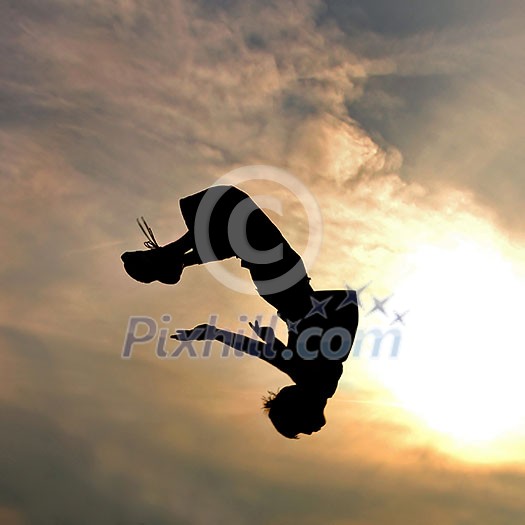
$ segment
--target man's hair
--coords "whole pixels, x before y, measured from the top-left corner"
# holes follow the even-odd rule
[[[266,413],[276,429],[280,434],[290,439],[299,439],[297,434],[301,431],[293,424],[293,418],[288,417],[290,416],[287,404],[287,389],[290,387],[284,387],[276,392],[268,391],[268,395],[263,397],[263,410]]]
[[[290,385],[278,390],[276,393],[269,391],[267,396],[263,397],[263,409],[267,414],[277,431],[282,435],[290,439],[298,439],[298,435],[311,423],[312,417],[318,417],[317,408],[310,407],[302,396],[302,391],[298,389],[297,385]]]
[[[266,414],[269,414],[270,411],[278,394],[280,390],[280,388],[277,393],[270,391],[268,391],[268,395],[262,397],[263,403],[263,409]]]

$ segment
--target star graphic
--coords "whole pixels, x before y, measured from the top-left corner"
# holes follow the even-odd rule
[[[369,315],[374,312],[377,311],[381,312],[382,314],[386,316],[387,314],[384,308],[385,305],[387,301],[391,298],[393,294],[391,294],[391,295],[381,300],[373,296],[374,305],[372,309],[366,314]]]
[[[305,317],[306,318],[310,317],[316,314],[320,315],[324,318],[327,319],[326,309],[325,311],[326,306],[333,296],[331,296],[321,301],[319,301],[313,297],[311,297],[312,307],[311,309]]]
[[[408,310],[401,314],[400,314],[394,310],[395,319],[390,323],[391,325],[397,323],[395,322],[399,322],[404,325],[405,325],[404,318],[408,312]]]
[[[336,309],[337,310],[341,309],[350,304],[355,304],[361,306],[359,298],[359,293],[365,289],[370,283],[359,289],[355,290],[346,283],[345,284],[346,292],[346,296],[338,306]]]
[[[362,308],[362,304],[360,299],[360,295],[364,290],[368,288],[372,281],[369,281],[368,283],[355,290],[352,289],[349,285],[345,283],[345,286],[347,295],[336,309],[337,310],[341,309],[350,304],[355,304]]]
[[[294,333],[294,334],[298,334],[298,325],[299,325],[301,320],[293,321],[286,319],[286,323],[288,328],[288,331]]]

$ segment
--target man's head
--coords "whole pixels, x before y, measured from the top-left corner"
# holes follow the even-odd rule
[[[326,422],[323,411],[327,400],[314,393],[295,385],[291,385],[283,388],[276,394],[270,393],[270,396],[264,399],[264,408],[277,431],[288,438],[295,439],[299,433],[310,434],[319,430],[324,426]]]

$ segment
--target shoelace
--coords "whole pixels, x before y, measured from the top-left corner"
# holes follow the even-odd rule
[[[142,231],[148,240],[144,242],[144,246],[149,249],[153,249],[160,248],[156,240],[152,230],[147,223],[144,218],[145,217],[141,217],[136,219],[139,226]]]

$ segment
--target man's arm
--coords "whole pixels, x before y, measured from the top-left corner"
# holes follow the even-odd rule
[[[188,330],[181,329],[176,331],[176,334],[172,335],[171,338],[183,341],[192,340],[216,340],[235,349],[268,361],[268,355],[273,355],[269,352],[268,343],[256,340],[240,334],[226,330],[216,328],[214,325],[202,324]]]
[[[286,347],[282,341],[273,337],[268,337],[267,341],[262,342],[237,333],[221,329],[217,329],[214,325],[202,324],[190,330],[178,330],[171,338],[184,341],[189,340],[215,340],[220,341],[233,348],[259,358],[267,362],[281,371],[290,376],[290,362],[282,358],[281,353]],[[256,327],[252,326],[257,334],[260,328],[256,322]]]

